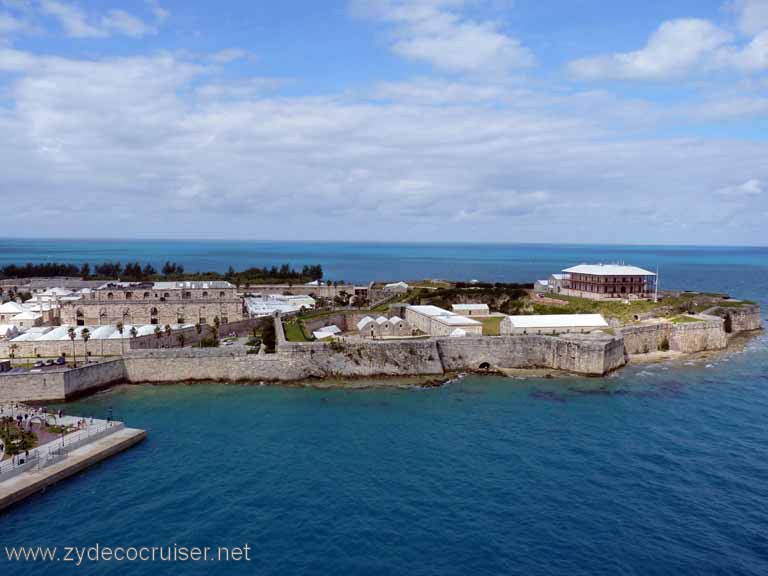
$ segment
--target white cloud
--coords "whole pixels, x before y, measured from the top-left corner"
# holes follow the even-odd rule
[[[761,180],[757,179],[751,179],[739,185],[724,187],[716,192],[721,196],[743,199],[742,198],[752,197],[761,195],[763,191],[763,184]]]
[[[258,90],[259,78],[228,83],[206,56],[194,61],[168,55],[92,60],[36,56],[22,51],[0,50],[0,69],[14,71],[7,89],[14,106],[0,109],[0,195],[4,200],[0,226],[43,234],[72,234],[72,223],[84,223],[76,233],[96,236],[184,234],[286,238],[300,228],[307,236],[329,239],[389,239],[607,241],[617,233],[626,241],[644,241],[652,224],[656,241],[680,240],[680,222],[690,225],[688,241],[719,241],[713,217],[739,225],[721,241],[754,243],[761,238],[765,195],[751,196],[755,211],[722,210],[736,203],[719,194],[701,195],[715,181],[743,182],[743,174],[763,174],[768,145],[760,142],[641,138],[616,128],[614,116],[603,116],[602,95],[547,96],[499,84],[486,93],[480,84],[430,80],[389,86],[386,101],[366,94],[293,97]],[[35,207],[65,207],[67,219],[48,221],[42,231]],[[644,209],[651,193],[665,198],[664,220]],[[418,92],[452,92],[450,99],[418,98]]]
[[[121,34],[137,38],[156,33],[156,29],[145,23],[140,19],[122,10],[113,10],[100,18],[91,18],[80,8],[76,5],[56,0],[42,0],[40,6],[42,13],[58,20],[67,35],[76,38],[101,38],[108,37],[114,34]]]
[[[726,5],[726,9],[735,13],[738,26],[742,33],[751,36],[768,29],[768,3],[764,0],[734,0]]]
[[[706,64],[706,58],[729,41],[730,35],[706,20],[694,19],[682,19],[665,22],[652,34],[644,48],[636,51],[576,60],[570,64],[571,71],[578,76],[587,79],[611,78],[620,79],[666,79],[686,73],[696,66]]]
[[[395,27],[391,47],[395,53],[408,59],[427,62],[439,70],[455,73],[503,73],[512,69],[531,66],[534,62],[533,54],[516,39],[503,32],[497,22],[472,20],[463,15],[461,10],[466,2],[459,0],[381,0],[377,2],[355,3],[357,11],[390,23]]]
[[[107,31],[138,38],[147,35],[157,33],[154,28],[146,24],[138,18],[122,10],[112,10],[105,16],[101,20],[102,27]]]
[[[4,13],[0,13],[0,39],[4,35],[22,30],[25,26],[23,22],[10,14]]]
[[[244,59],[249,57],[250,53],[244,50],[235,48],[230,48],[212,54],[209,58],[211,62],[222,64],[230,63],[235,61]]]

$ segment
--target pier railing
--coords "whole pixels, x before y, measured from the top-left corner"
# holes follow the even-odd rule
[[[7,480],[23,472],[45,468],[65,458],[71,451],[98,440],[124,428],[124,423],[112,421],[102,421],[83,429],[78,430],[30,451],[29,456],[23,455],[18,455],[14,458],[0,462],[0,482]]]

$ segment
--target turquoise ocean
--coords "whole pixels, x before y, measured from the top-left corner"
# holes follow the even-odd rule
[[[760,335],[720,356],[630,367],[603,379],[465,377],[433,389],[370,388],[357,390],[225,385],[125,386],[64,406],[73,413],[100,416],[112,408],[116,417],[150,432],[147,442],[0,514],[0,575],[86,574],[443,575],[768,575],[768,338]],[[624,262],[659,270],[662,288],[721,291],[759,302],[768,312],[768,248],[635,246],[301,243],[197,241],[0,240],[0,263],[104,261],[180,262],[189,270],[225,270],[229,266],[322,264],[327,278],[341,280],[436,278],[527,281],[584,261]],[[8,562],[3,548],[13,546],[252,546],[250,562],[124,563]]]

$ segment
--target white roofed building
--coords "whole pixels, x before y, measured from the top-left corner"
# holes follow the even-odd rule
[[[469,335],[482,335],[483,326],[481,322],[432,305],[413,305],[405,307],[405,320],[413,327],[432,336],[450,336],[457,328],[461,328]]]
[[[393,283],[385,284],[384,289],[385,292],[398,294],[405,293],[409,290],[409,286],[406,282],[400,281]]]
[[[14,301],[10,301],[0,305],[0,323],[10,323],[11,318],[25,311],[24,307],[20,304]]]
[[[500,324],[500,333],[504,335],[541,334],[587,333],[595,330],[609,328],[608,324],[601,314],[556,314],[554,315],[530,315],[508,316],[503,319]]]
[[[613,299],[651,299],[656,297],[657,291],[657,277],[656,273],[634,266],[619,264],[582,264],[562,270],[561,290],[554,289],[563,294],[598,300]]]

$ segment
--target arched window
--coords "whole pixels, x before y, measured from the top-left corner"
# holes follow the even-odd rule
[[[109,292],[107,295],[107,299],[109,300],[113,300],[114,298],[114,296],[112,292]]]
[[[219,297],[222,298],[226,297],[225,296],[225,292],[224,291],[220,291],[219,293]]]
[[[204,298],[208,298],[209,295],[207,291],[203,291],[202,296]]]

